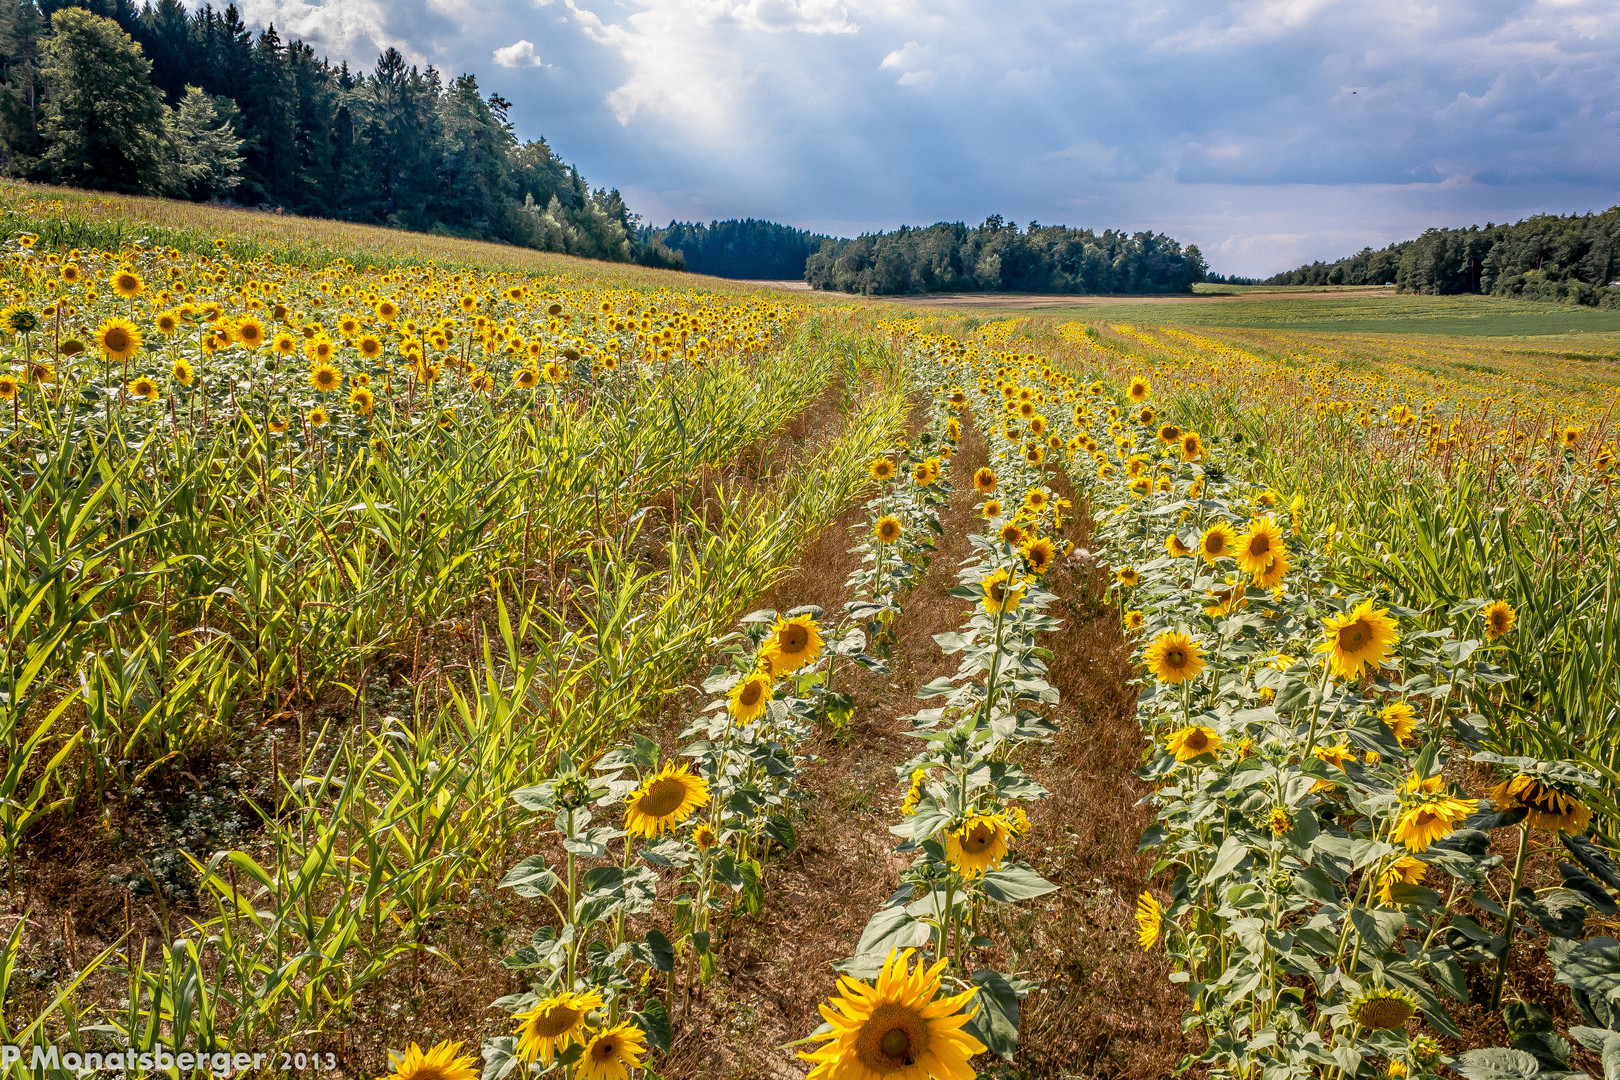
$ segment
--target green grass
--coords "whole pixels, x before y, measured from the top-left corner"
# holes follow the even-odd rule
[[[1226,299],[1056,306],[1018,312],[1051,317],[1148,325],[1160,324],[1285,330],[1439,335],[1463,337],[1519,337],[1620,332],[1620,309],[1597,309],[1485,296],[1429,296],[1408,294],[1366,295],[1337,295],[1331,291],[1270,295],[1257,289],[1223,287]]]

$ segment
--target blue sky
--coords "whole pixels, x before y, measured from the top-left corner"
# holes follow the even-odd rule
[[[615,187],[650,222],[752,215],[837,234],[999,214],[1017,221],[1160,230],[1201,246],[1215,271],[1261,275],[1414,235],[1428,225],[1514,220],[1531,213],[1600,210],[1620,202],[1620,0],[1209,0],[1085,2],[926,0],[238,0],[246,18],[367,68],[388,44],[453,76],[467,70],[510,100],[520,137],[544,137],[596,185]]]

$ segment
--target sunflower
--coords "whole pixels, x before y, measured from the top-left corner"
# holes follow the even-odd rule
[[[1002,511],[1002,507],[1000,501],[995,499],[989,499],[984,502],[982,509],[983,516],[987,519],[993,519],[1000,516]]]
[[[1272,563],[1279,555],[1286,555],[1286,548],[1280,532],[1269,515],[1253,519],[1247,532],[1238,538],[1236,556],[1240,569],[1252,576],[1257,576],[1269,570]]]
[[[1167,537],[1165,546],[1168,555],[1172,557],[1183,557],[1193,554],[1194,549],[1185,543],[1179,534],[1173,532]]]
[[[1562,831],[1573,835],[1584,832],[1593,814],[1575,796],[1542,777],[1519,773],[1495,786],[1490,793],[1490,798],[1499,810],[1526,810],[1525,823],[1530,827],[1555,833]]]
[[[1286,809],[1281,807],[1277,807],[1272,809],[1268,817],[1268,828],[1275,837],[1287,834],[1291,830],[1293,823],[1291,817]]]
[[[1182,430],[1177,425],[1166,423],[1159,428],[1157,436],[1161,442],[1171,445],[1178,444],[1182,434]]]
[[[322,332],[306,341],[305,348],[306,357],[315,364],[327,364],[335,356],[336,347],[333,341]]]
[[[994,814],[971,813],[960,827],[947,833],[944,846],[946,859],[950,866],[965,878],[974,879],[982,876],[986,871],[999,868],[1008,851],[1009,824],[1002,816]]]
[[[1217,522],[1204,532],[1199,542],[1199,551],[1203,559],[1212,565],[1217,559],[1234,554],[1237,547],[1237,535],[1229,525],[1223,522]]]
[[[702,777],[691,773],[689,764],[678,765],[669,760],[661,771],[649,777],[628,796],[624,828],[630,834],[652,839],[688,818],[694,811],[710,802],[709,786]]]
[[[1125,629],[1132,631],[1140,630],[1144,623],[1144,618],[1143,613],[1139,610],[1129,610],[1124,612],[1122,621]]]
[[[1022,546],[1021,551],[1025,561],[1032,573],[1038,577],[1049,570],[1056,558],[1056,549],[1050,539],[1042,537],[1031,540]]]
[[[1390,907],[1396,906],[1393,896],[1393,887],[1397,884],[1417,885],[1421,882],[1428,866],[1421,861],[1411,856],[1402,856],[1386,869],[1378,878],[1379,886],[1377,896],[1382,905]]]
[[[1204,445],[1200,436],[1197,432],[1187,431],[1180,438],[1180,448],[1183,458],[1191,463],[1201,461],[1204,454]]]
[[[117,295],[127,299],[139,296],[144,288],[144,283],[140,275],[127,268],[115,272],[109,280],[110,286]]]
[[[281,331],[274,336],[271,342],[271,350],[281,356],[290,356],[297,350],[297,339],[290,333],[286,331]]]
[[[874,459],[869,468],[869,473],[872,479],[879,481],[889,481],[895,474],[895,463],[887,456]]]
[[[173,363],[171,371],[174,380],[183,386],[190,387],[196,379],[195,370],[191,363],[184,359],[178,359]]]
[[[1351,1021],[1369,1030],[1382,1030],[1402,1027],[1417,1011],[1417,1001],[1404,989],[1381,987],[1371,987],[1356,996],[1349,1005],[1348,1014]]]
[[[692,834],[692,841],[701,851],[706,851],[718,846],[719,838],[713,829],[706,823],[697,825]]]
[[[1163,925],[1163,908],[1151,893],[1143,890],[1138,899],[1135,911],[1135,917],[1137,925],[1137,936],[1139,943],[1144,950],[1150,950],[1158,941]]]
[[[1126,566],[1119,569],[1116,573],[1116,578],[1120,586],[1127,588],[1134,588],[1140,581],[1140,572],[1133,566]]]
[[[1494,640],[1505,635],[1512,630],[1516,622],[1516,614],[1511,606],[1504,600],[1495,600],[1485,606],[1481,613],[1485,623],[1487,640]]]
[[[128,391],[132,396],[150,401],[156,401],[159,395],[158,387],[155,381],[145,376],[140,376],[128,383]]]
[[[995,492],[998,482],[993,470],[986,466],[980,468],[974,473],[973,482],[975,490],[984,496]]]
[[[738,722],[749,723],[765,712],[772,697],[773,683],[769,675],[761,671],[756,671],[743,678],[733,687],[728,696],[728,710]]]
[[[1170,684],[1177,684],[1197,676],[1204,666],[1203,656],[1198,644],[1186,634],[1178,631],[1165,631],[1156,637],[1147,649],[1144,660],[1149,670],[1158,681]]]
[[[358,351],[367,359],[374,360],[382,355],[383,345],[379,338],[371,334],[363,334],[357,344]]]
[[[647,1050],[644,1031],[627,1021],[590,1035],[584,1042],[584,1050],[574,1067],[578,1080],[629,1080],[630,1070],[640,1068]]]
[[[370,416],[375,406],[375,396],[371,390],[364,386],[355,386],[351,391],[349,398],[350,405],[354,408],[356,412],[364,416]]]
[[[1313,757],[1342,771],[1346,763],[1355,760],[1355,751],[1347,744],[1341,743],[1333,746],[1317,746],[1312,753]],[[1330,780],[1317,780],[1310,789],[1314,792],[1322,792],[1330,790],[1336,786],[1335,782]]]
[[[110,361],[128,361],[142,346],[142,336],[135,324],[120,318],[110,318],[100,324],[95,333],[95,341],[105,357]]]
[[[471,1056],[456,1056],[463,1043],[445,1040],[425,1052],[415,1041],[411,1043],[403,1055],[390,1054],[390,1064],[394,1068],[387,1080],[478,1080],[480,1070],[477,1059]]]
[[[1290,568],[1287,548],[1279,548],[1269,567],[1264,571],[1253,578],[1253,583],[1256,587],[1264,589],[1272,589],[1279,585]]]
[[[1022,525],[1015,521],[1008,521],[1001,526],[998,532],[999,539],[1004,543],[1012,547],[1019,547],[1025,542],[1025,533]]]
[[[456,412],[454,408],[444,408],[438,415],[436,422],[437,426],[441,429],[448,429],[455,424],[457,417]]]
[[[1151,385],[1148,379],[1139,376],[1131,378],[1127,390],[1127,395],[1132,402],[1144,402],[1151,393]]]
[[[40,326],[40,317],[24,304],[13,304],[0,311],[0,325],[12,334],[30,334]]]
[[[814,662],[820,657],[824,643],[814,616],[808,613],[790,618],[779,619],[764,642],[759,652],[761,667],[768,671],[772,678],[779,678]]]
[[[1034,465],[1040,465],[1044,462],[1045,456],[1045,451],[1043,447],[1033,443],[1025,446],[1023,453],[1024,460],[1028,463]]]
[[[244,316],[236,322],[232,330],[232,339],[250,351],[255,351],[264,344],[267,339],[267,332],[262,322],[252,316]]]
[[[1326,637],[1313,651],[1327,654],[1329,664],[1334,673],[1345,679],[1358,678],[1365,668],[1377,668],[1389,654],[1399,635],[1395,621],[1387,609],[1376,608],[1372,599],[1368,599],[1346,614],[1325,619],[1323,624]]]
[[[531,1009],[516,1014],[514,1018],[518,1023],[515,1033],[517,1040],[515,1055],[522,1062],[538,1061],[544,1066],[551,1065],[555,1053],[565,1049],[574,1042],[583,1042],[587,1032],[586,1018],[592,1010],[604,1008],[605,1003],[599,992],[594,989],[582,994],[565,991],[537,1002]]]
[[[555,361],[548,361],[542,366],[541,373],[546,382],[556,384],[564,381],[567,377],[567,370]]]
[[[316,390],[323,393],[335,391],[341,386],[342,380],[341,373],[334,367],[328,364],[318,364],[311,369],[308,378],[310,385]]]
[[[925,968],[922,962],[911,968],[912,949],[891,951],[874,985],[842,975],[838,980],[838,995],[818,1008],[829,1029],[810,1038],[828,1040],[818,1049],[798,1054],[815,1065],[806,1080],[972,1080],[976,1074],[968,1060],[987,1049],[978,1039],[960,1029],[971,1019],[975,1010],[961,1011],[973,998],[978,989],[939,997],[942,975],[948,961],[942,959]]]
[[[513,381],[518,388],[528,390],[535,388],[540,380],[539,372],[532,368],[524,367],[514,372]]]
[[[11,401],[15,399],[20,391],[20,383],[16,376],[9,374],[0,374],[0,401]]]
[[[902,816],[909,816],[915,813],[918,804],[925,793],[928,776],[928,769],[918,767],[912,771],[907,793],[902,803],[901,810]]]
[[[1389,728],[1398,743],[1404,745],[1406,741],[1414,733],[1416,726],[1415,709],[1408,701],[1403,700],[1388,704],[1380,711],[1380,718]]]
[[[983,578],[980,583],[984,594],[982,602],[984,609],[991,614],[1005,614],[1016,610],[1027,586],[1013,578],[1008,570],[1001,569]]]
[[[1213,729],[1199,725],[1193,725],[1171,733],[1166,739],[1166,748],[1178,762],[1186,763],[1200,756],[1218,751],[1223,743],[1222,737]]]
[[[1432,843],[1449,835],[1477,808],[1475,800],[1458,799],[1446,793],[1442,782],[1438,777],[1414,778],[1404,786],[1403,810],[1395,825],[1394,837],[1405,843],[1409,851],[1416,853],[1426,850]]]
[[[310,410],[306,416],[306,420],[309,426],[318,428],[327,425],[329,418],[327,413],[323,408],[317,407]]]
[[[880,544],[888,545],[897,542],[903,534],[903,527],[897,519],[890,515],[884,515],[878,519],[874,526],[873,532],[875,537]]]

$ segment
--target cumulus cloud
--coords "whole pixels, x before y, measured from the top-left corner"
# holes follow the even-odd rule
[[[493,50],[493,58],[496,63],[504,67],[513,68],[539,66],[543,63],[532,42],[526,39],[521,39],[513,44]]]
[[[1493,0],[1486,4],[1415,4],[1407,0],[1161,0],[1132,4],[992,4],[982,0],[240,0],[246,18],[365,66],[387,45],[448,72],[476,71],[484,88],[507,96],[521,136],[544,137],[595,182],[618,186],[647,218],[755,215],[840,231],[1001,215],[1081,225],[1162,228],[1201,245],[1219,271],[1258,273],[1419,231],[1424,224],[1507,218],[1539,210],[1599,209],[1620,199],[1612,166],[1620,152],[1620,0]],[[532,74],[543,54],[547,79]]]

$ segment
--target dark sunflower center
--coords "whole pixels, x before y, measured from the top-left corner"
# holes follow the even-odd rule
[[[129,340],[127,333],[123,329],[114,327],[107,332],[104,340],[108,348],[115,350],[122,350],[127,347]]]
[[[560,1005],[547,1012],[536,1017],[533,1023],[533,1030],[542,1038],[554,1038],[572,1029],[581,1017],[581,1011]]]
[[[1005,594],[1005,586],[1004,582],[998,581],[990,583],[987,587],[987,594],[991,601],[999,604],[1004,600]]]
[[[594,1061],[603,1062],[618,1056],[617,1043],[611,1037],[598,1041],[592,1048],[592,1057]]]
[[[1166,650],[1164,657],[1167,666],[1174,668],[1180,668],[1185,666],[1187,659],[1185,651],[1177,646]]]
[[[1185,744],[1187,748],[1200,752],[1204,751],[1208,746],[1208,738],[1200,731],[1194,731],[1187,739]]]
[[[681,781],[671,778],[663,778],[654,781],[640,801],[639,808],[642,813],[652,817],[664,817],[673,813],[680,807],[686,796],[686,786]]]
[[[960,841],[963,852],[971,854],[979,854],[988,848],[993,841],[995,833],[993,829],[983,824],[978,824],[968,831]]]
[[[739,696],[739,702],[746,707],[752,707],[758,703],[762,694],[762,689],[759,683],[755,681],[751,681],[745,684]]]
[[[1251,539],[1249,545],[1249,553],[1254,556],[1260,556],[1269,553],[1271,547],[1269,538],[1263,535],[1259,535]]]
[[[1370,638],[1370,629],[1363,620],[1359,620],[1341,629],[1338,638],[1341,649],[1348,652],[1358,651],[1366,645]]]
[[[783,629],[779,637],[779,642],[783,652],[790,655],[799,653],[805,650],[808,642],[808,630],[800,624],[791,624]]]
[[[889,1057],[910,1059],[910,1039],[908,1034],[903,1028],[894,1028],[884,1034],[880,1042],[880,1049]]]

